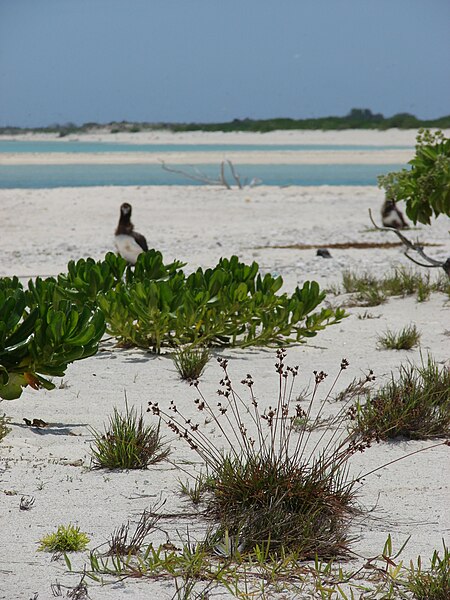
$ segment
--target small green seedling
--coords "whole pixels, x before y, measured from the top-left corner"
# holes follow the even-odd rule
[[[86,533],[80,531],[80,528],[71,524],[66,525],[59,525],[56,533],[52,533],[44,536],[40,541],[39,551],[52,552],[78,552],[85,549],[90,540]]]

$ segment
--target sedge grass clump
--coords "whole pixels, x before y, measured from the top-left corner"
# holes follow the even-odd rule
[[[364,451],[372,442],[368,437],[355,442],[349,434],[337,441],[338,429],[327,429],[313,436],[314,424],[320,422],[322,408],[328,400],[341,372],[349,365],[344,358],[338,375],[316,411],[318,391],[327,376],[324,372],[314,372],[314,386],[305,410],[294,400],[293,387],[299,368],[285,366],[285,350],[278,350],[276,368],[279,385],[278,396],[272,404],[263,409],[253,391],[254,382],[249,374],[241,383],[248,389],[249,399],[245,400],[239,395],[231,381],[226,360],[218,359],[223,372],[217,405],[213,405],[202,395],[197,382],[192,382],[200,395],[195,401],[198,411],[206,414],[208,422],[213,423],[222,434],[226,450],[219,448],[216,440],[204,433],[199,424],[189,418],[172,402],[167,413],[156,403],[149,403],[151,411],[160,418],[205,461],[208,473],[208,493],[205,498],[207,512],[216,523],[216,534],[210,538],[216,541],[224,538],[236,540],[234,546],[241,552],[252,552],[256,548],[266,547],[269,553],[277,555],[286,551],[296,551],[301,557],[327,556],[344,554],[349,544],[348,525],[355,508],[354,499],[356,481],[348,477],[347,461],[357,450]]]
[[[358,436],[368,436],[373,435],[383,440],[399,437],[418,439],[446,437],[450,435],[450,369],[444,365],[441,369],[432,358],[428,357],[427,363],[420,366],[401,365],[397,379],[392,374],[390,381],[380,389],[370,394],[366,402],[362,403],[358,401],[350,408],[349,415],[352,421],[351,431]]]
[[[211,357],[209,349],[205,347],[186,346],[188,347],[180,347],[176,349],[173,356],[173,360],[178,373],[183,380],[195,380],[200,378],[203,373],[205,368]]]
[[[415,600],[448,600],[450,597],[450,551],[444,542],[444,550],[442,558],[437,550],[434,552],[431,560],[430,570],[423,570],[420,556],[417,561],[417,566],[412,564],[407,583],[407,589],[412,593]]]
[[[109,425],[104,434],[94,431],[94,441],[91,447],[94,468],[121,469],[143,469],[166,458],[171,450],[165,446],[161,439],[159,426],[145,425],[142,411],[139,416],[134,408],[129,409],[126,405],[126,412],[122,415],[115,407],[113,414],[109,420]]]
[[[449,278],[444,275],[432,279],[429,272],[418,271],[404,267],[399,267],[386,274],[381,279],[367,272],[359,273],[351,271],[344,271],[342,275],[342,288],[344,292],[353,294],[351,304],[366,306],[375,306],[386,301],[387,297],[396,296],[403,297],[410,296],[415,294],[418,302],[426,301],[432,292],[441,292],[450,295],[450,289]],[[340,288],[335,286],[332,290],[336,295],[340,292]]]
[[[11,420],[4,414],[0,416],[0,443],[3,439],[11,430],[8,426],[8,422]]]
[[[44,536],[40,541],[39,551],[52,552],[78,552],[85,549],[90,540],[86,533],[81,532],[79,527],[71,524],[66,525],[59,525],[57,531],[53,533]]]
[[[378,337],[378,347],[383,349],[404,350],[409,350],[415,347],[419,344],[421,335],[414,324],[410,324],[398,332],[394,332],[388,329],[385,333]]]

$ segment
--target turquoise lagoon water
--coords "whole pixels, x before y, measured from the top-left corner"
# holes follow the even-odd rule
[[[394,149],[403,149],[414,148],[410,146],[384,146],[362,145],[334,145],[312,144],[213,144],[140,144],[105,142],[50,141],[49,141],[0,141],[0,153],[57,153],[64,152],[68,153],[141,152],[159,153],[170,152],[197,152],[258,151],[338,151],[342,150],[353,151],[370,151]]]
[[[181,175],[167,172],[159,165],[127,164],[123,165],[93,164],[70,164],[66,165],[0,165],[0,189],[11,189],[16,188],[33,189],[67,187],[114,186],[203,185]],[[392,171],[400,170],[405,165],[391,164],[315,164],[311,165],[263,164],[236,164],[235,168],[242,181],[258,180],[262,184],[272,186],[286,186],[293,185],[306,186],[329,185],[377,185],[377,176]],[[219,170],[217,165],[205,164],[196,166],[197,170],[206,175],[218,179]],[[176,165],[182,170],[192,172],[188,165]],[[231,176],[227,180],[232,181]]]
[[[202,185],[202,183],[162,169],[161,165],[124,164],[120,165],[97,164],[37,165],[0,165],[0,189],[103,186],[170,185]],[[161,157],[170,152],[219,152],[244,151],[248,152],[287,151],[309,152],[314,151],[369,151],[408,148],[407,146],[296,144],[137,144],[106,142],[52,141],[14,141],[0,141],[0,164],[2,153],[36,154],[45,153],[96,153],[139,152],[158,153]],[[401,165],[343,164],[314,164],[310,165],[270,164],[234,164],[243,181],[257,180],[266,185],[280,186],[297,185],[376,185],[378,175],[401,168]],[[210,177],[219,179],[218,164],[196,165],[197,170]],[[175,168],[194,173],[187,164]]]

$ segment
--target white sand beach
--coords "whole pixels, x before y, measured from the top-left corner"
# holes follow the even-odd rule
[[[368,209],[379,223],[383,192],[375,187],[326,186],[281,188],[265,186],[230,190],[214,186],[114,187],[0,190],[0,277],[16,275],[23,279],[55,275],[66,270],[67,261],[90,256],[97,260],[114,249],[113,235],[122,201],[132,204],[135,228],[146,236],[149,246],[161,251],[166,261],[177,259],[187,262],[186,271],[215,265],[218,259],[236,254],[245,262],[257,261],[262,271],[282,275],[286,292],[308,280],[316,280],[324,287],[341,283],[343,270],[368,271],[379,276],[399,265],[417,268],[405,258],[402,248],[330,249],[332,259],[317,257],[315,248],[351,242],[397,242],[394,234],[373,230]],[[196,418],[194,390],[179,379],[170,356],[117,348],[111,340],[103,342],[96,356],[71,364],[54,391],[26,389],[19,400],[0,402],[0,413],[11,417],[11,431],[0,444],[0,600],[52,599],[51,584],[76,585],[81,575],[67,572],[65,561],[37,551],[38,541],[60,524],[75,523],[90,536],[90,550],[104,543],[115,528],[128,521],[136,522],[143,510],[164,502],[162,513],[192,512],[192,506],[179,495],[179,481],[202,468],[198,456],[167,430],[163,432],[172,449],[171,458],[144,471],[110,472],[90,470],[92,429],[101,430],[115,407],[123,410],[125,392],[129,405],[145,411],[150,400],[165,406],[173,399]],[[442,365],[450,365],[450,313],[448,296],[434,292],[428,301],[418,303],[415,297],[391,298],[380,306],[348,308],[349,317],[303,344],[288,348],[288,364],[300,366],[298,393],[311,382],[313,369],[335,375],[344,356],[350,363],[337,388],[342,390],[351,380],[372,369],[379,385],[407,361],[417,365],[429,353]],[[402,557],[406,561],[421,555],[426,565],[434,550],[439,550],[450,529],[448,502],[450,488],[449,447],[440,446],[391,465],[371,476],[361,486],[358,500],[367,511],[352,524],[351,533],[358,537],[351,548],[363,558],[379,554],[389,533],[397,549],[410,537]],[[166,132],[83,136],[83,141],[118,141],[132,143],[322,143],[414,146],[414,131],[287,132],[268,134],[170,134]],[[275,354],[272,348],[214,350],[215,355],[228,357],[230,372],[237,383],[249,372],[255,379],[255,391],[264,407],[274,402],[276,393]],[[108,586],[88,581],[89,597],[95,600],[173,598],[176,590],[171,580],[108,580]],[[434,443],[430,440],[383,442],[352,458],[352,472],[361,473]],[[80,160],[118,162],[158,159],[152,156],[124,155],[19,156],[13,153],[1,157],[1,164],[68,164]],[[407,162],[414,149],[362,152],[310,153],[303,161],[332,162],[333,156],[344,162]],[[450,255],[449,220],[441,216],[429,227],[422,226],[407,233],[410,238],[433,244],[426,252],[442,260]],[[163,519],[160,530],[150,540],[155,545],[169,541],[179,547],[188,526],[191,539],[200,539],[206,529],[203,518]],[[377,336],[388,328],[397,331],[413,322],[422,335],[419,347],[409,351],[377,350]],[[205,396],[214,399],[221,373],[216,361],[211,360],[200,383]],[[266,153],[252,159],[263,162],[302,162],[298,152]],[[43,430],[25,426],[23,419],[41,418],[51,425]],[[34,507],[28,511],[19,510],[21,496],[35,497]],[[345,302],[346,297],[329,294],[326,299],[334,305]],[[81,570],[87,554],[73,557],[73,564]],[[193,162],[192,156],[179,154],[173,163]],[[210,434],[221,444],[219,433],[208,425]],[[244,155],[225,156],[245,164]],[[330,403],[326,413],[337,413],[336,403]],[[311,245],[311,249],[288,248],[297,244]],[[365,561],[354,558],[351,569]]]

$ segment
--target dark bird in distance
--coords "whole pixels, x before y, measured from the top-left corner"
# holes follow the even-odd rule
[[[332,257],[328,249],[326,248],[320,248],[318,249],[317,250],[316,255],[319,256],[323,258],[332,258]]]
[[[131,219],[132,206],[128,203],[123,203],[120,208],[120,219],[115,234],[115,243],[118,253],[133,266],[135,263],[140,253],[148,251],[148,247],[147,242],[144,236],[134,230],[134,226]]]
[[[397,229],[407,229],[408,225],[406,222],[402,213],[397,207],[395,201],[390,199],[386,198],[381,210],[382,222],[384,227],[391,227]]]

